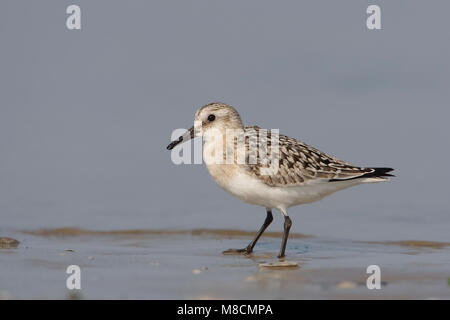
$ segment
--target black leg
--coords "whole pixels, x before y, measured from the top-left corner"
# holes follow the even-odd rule
[[[230,249],[223,252],[225,254],[242,253],[246,254],[250,254],[253,250],[254,247],[261,236],[265,230],[270,224],[273,220],[272,212],[270,208],[266,209],[267,214],[266,218],[263,224],[255,237],[249,244],[246,248],[242,249]]]
[[[247,250],[249,253],[252,252],[254,247],[261,236],[265,230],[270,224],[273,220],[272,212],[271,209],[266,209],[267,213],[266,219],[258,232],[256,236],[250,243],[247,247]]]
[[[278,256],[278,258],[283,258],[285,255],[285,251],[288,237],[290,228],[291,228],[292,222],[290,218],[286,214],[285,219],[284,226],[284,230],[280,252]]]

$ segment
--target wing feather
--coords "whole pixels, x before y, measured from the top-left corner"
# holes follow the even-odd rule
[[[244,127],[245,140],[246,160],[248,160],[250,154],[257,159],[256,163],[246,162],[246,169],[267,185],[272,186],[293,186],[305,184],[313,180],[321,179],[331,181],[336,181],[354,179],[373,173],[376,169],[355,166],[324,153],[302,142],[280,134],[275,134],[256,126]],[[277,154],[276,149],[277,144],[279,146],[278,159],[279,157],[278,166],[271,172],[261,170],[276,166],[276,162],[273,161],[273,156]]]

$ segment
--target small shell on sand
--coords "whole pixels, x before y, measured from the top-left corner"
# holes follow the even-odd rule
[[[12,238],[6,237],[0,237],[0,248],[16,248],[19,244],[20,242],[17,240]]]
[[[281,269],[288,268],[298,268],[299,266],[297,262],[289,261],[277,261],[279,262],[267,263],[263,263],[259,264],[259,268],[262,269],[283,268]]]
[[[336,285],[337,288],[342,289],[352,289],[357,287],[357,283],[356,283],[352,281],[342,281]]]
[[[208,270],[208,268],[204,266],[203,266],[198,269],[193,269],[192,272],[193,274],[197,275],[203,272]]]

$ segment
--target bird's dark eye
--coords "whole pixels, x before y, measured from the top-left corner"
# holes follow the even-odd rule
[[[215,116],[214,114],[210,114],[208,117],[208,119],[210,122],[214,121],[216,117]]]

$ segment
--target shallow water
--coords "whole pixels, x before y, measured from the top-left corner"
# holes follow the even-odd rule
[[[243,299],[357,298],[417,298],[422,299],[431,298],[450,299],[449,279],[450,275],[450,243],[413,241],[383,242],[354,241],[305,235],[293,233],[288,244],[286,261],[298,262],[299,268],[275,269],[259,268],[259,264],[275,262],[280,243],[280,233],[272,232],[261,238],[253,254],[249,256],[221,255],[222,251],[231,247],[244,247],[250,239],[253,232],[223,229],[153,230],[93,230],[70,228],[10,231],[9,235],[21,241],[17,248],[0,249],[0,298],[74,299],[114,298],[135,299]],[[81,290],[69,291],[66,287],[66,267],[73,264],[79,265],[81,269]],[[369,290],[366,286],[366,267],[375,264],[381,267],[381,290]]]

